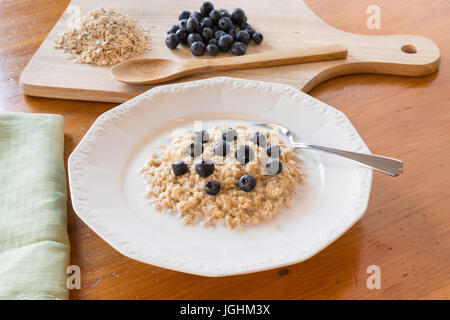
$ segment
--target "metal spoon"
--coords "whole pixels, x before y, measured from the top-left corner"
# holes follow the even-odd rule
[[[304,143],[295,142],[292,132],[287,128],[279,124],[267,123],[258,123],[255,125],[267,127],[287,136],[290,142],[292,148],[304,148],[323,151],[337,155],[357,162],[391,176],[398,176],[403,170],[403,161],[392,158],[375,155],[342,150],[327,147]]]

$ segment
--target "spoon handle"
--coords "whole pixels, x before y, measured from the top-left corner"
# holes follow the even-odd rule
[[[300,143],[294,143],[294,148],[305,148],[323,151],[337,155],[360,163],[379,171],[386,174],[393,176],[398,176],[403,170],[403,162],[399,160],[382,156],[354,152],[341,150],[322,146]]]
[[[348,52],[346,47],[341,45],[327,45],[323,46],[296,48],[284,50],[269,51],[238,56],[203,60],[206,65],[205,68],[207,71],[220,70],[230,70],[277,66],[295,64],[309,62],[329,60],[342,59],[346,58]]]

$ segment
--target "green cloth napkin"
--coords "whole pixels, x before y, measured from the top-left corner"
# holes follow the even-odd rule
[[[64,118],[58,115],[15,113],[0,113],[0,299],[68,299],[68,294],[66,269],[69,263],[69,255],[70,247],[67,231],[66,181],[63,156],[64,146]]]

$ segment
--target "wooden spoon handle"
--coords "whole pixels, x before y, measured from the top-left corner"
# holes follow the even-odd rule
[[[224,58],[204,59],[196,59],[181,61],[174,61],[163,59],[153,59],[149,58],[139,59],[132,59],[114,66],[110,70],[110,74],[116,79],[123,82],[131,84],[153,84],[172,80],[200,72],[219,70],[229,70],[253,68],[277,66],[327,60],[343,59],[347,57],[347,48],[341,45],[326,45],[328,46],[309,47],[275,51],[270,51],[245,55]],[[157,68],[161,66],[162,64],[163,68]]]
[[[234,57],[220,58],[204,60],[201,62],[205,64],[204,69],[208,71],[219,70],[231,70],[252,68],[278,66],[318,61],[329,60],[342,59],[346,58],[348,52],[346,47],[341,45],[325,45],[327,46],[322,46],[302,48],[298,48],[283,50],[262,52]]]

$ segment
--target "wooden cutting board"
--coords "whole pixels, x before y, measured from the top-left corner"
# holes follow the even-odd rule
[[[213,1],[216,8],[225,8],[231,11],[234,7],[243,7],[252,26],[264,34],[264,42],[260,45],[249,45],[247,54],[261,51],[313,46],[325,44],[339,44],[347,46],[349,52],[348,59],[287,66],[234,71],[211,72],[194,75],[173,82],[186,81],[217,76],[227,76],[285,83],[307,92],[323,81],[341,75],[355,73],[380,73],[411,76],[421,76],[436,72],[440,63],[440,52],[436,44],[429,39],[420,36],[408,35],[371,36],[348,33],[329,26],[319,18],[300,0],[263,0],[243,3],[235,0],[221,1]],[[23,71],[20,81],[23,92],[28,95],[54,98],[114,102],[123,102],[149,89],[152,85],[128,85],[118,82],[109,76],[109,67],[103,67],[74,63],[67,60],[67,54],[53,48],[55,37],[66,28],[68,20],[72,19],[77,12],[84,14],[96,7],[113,8],[134,17],[150,30],[152,50],[147,56],[175,59],[199,59],[192,56],[188,48],[180,47],[175,50],[168,49],[164,43],[167,29],[177,22],[178,13],[183,10],[198,11],[202,1],[158,0],[147,1],[133,0],[122,1],[102,0],[73,0],[67,9]],[[230,54],[221,52],[222,57]],[[201,58],[212,58],[205,55]]]

